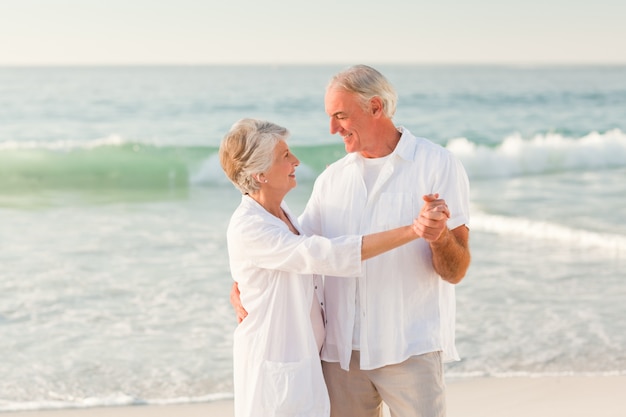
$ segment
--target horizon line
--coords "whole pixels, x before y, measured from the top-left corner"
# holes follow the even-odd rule
[[[0,63],[0,68],[49,68],[54,67],[58,68],[67,67],[192,67],[261,66],[265,67],[298,66],[349,66],[366,62],[363,61],[349,63],[345,62],[280,62],[276,63],[268,62],[217,62],[161,63],[157,62],[135,63],[112,62],[90,63],[85,62],[65,63]],[[492,61],[477,62],[473,61],[462,62],[446,61],[435,62],[431,61],[427,62],[381,62],[371,61],[366,65],[389,66],[415,66],[434,67],[438,66],[477,67],[483,66],[502,67],[606,67],[615,67],[626,66],[626,61],[600,61],[596,62],[564,61],[555,62],[545,61],[524,61],[514,62]]]

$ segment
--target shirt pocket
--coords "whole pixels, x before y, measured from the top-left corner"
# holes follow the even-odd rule
[[[384,192],[379,195],[380,197],[373,215],[373,221],[379,231],[395,228],[412,224],[414,218],[418,212],[415,206],[414,197],[412,193]]]
[[[312,359],[305,359],[298,362],[282,362],[264,361],[262,365],[261,377],[262,407],[265,415],[285,416],[292,415],[299,415],[304,412],[313,410],[324,405],[319,403],[319,394],[316,389],[320,382],[313,379]]]

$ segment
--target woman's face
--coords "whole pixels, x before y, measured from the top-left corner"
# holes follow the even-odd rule
[[[273,163],[269,170],[265,173],[264,178],[268,182],[263,184],[264,187],[270,189],[287,192],[296,186],[295,168],[299,165],[299,159],[293,154],[292,154],[286,142],[281,140],[277,144],[274,150],[274,158]]]

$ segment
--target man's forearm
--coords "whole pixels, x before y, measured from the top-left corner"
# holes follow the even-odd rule
[[[471,257],[468,244],[469,232],[465,225],[463,225],[451,231],[446,229],[436,241],[430,243],[432,254],[432,260],[434,269],[444,280],[453,284],[459,283],[465,275],[469,266]]]

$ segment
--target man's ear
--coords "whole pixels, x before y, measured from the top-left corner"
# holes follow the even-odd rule
[[[383,103],[381,98],[377,96],[374,96],[370,101],[370,110],[373,116],[375,116],[379,115],[383,113]]]

